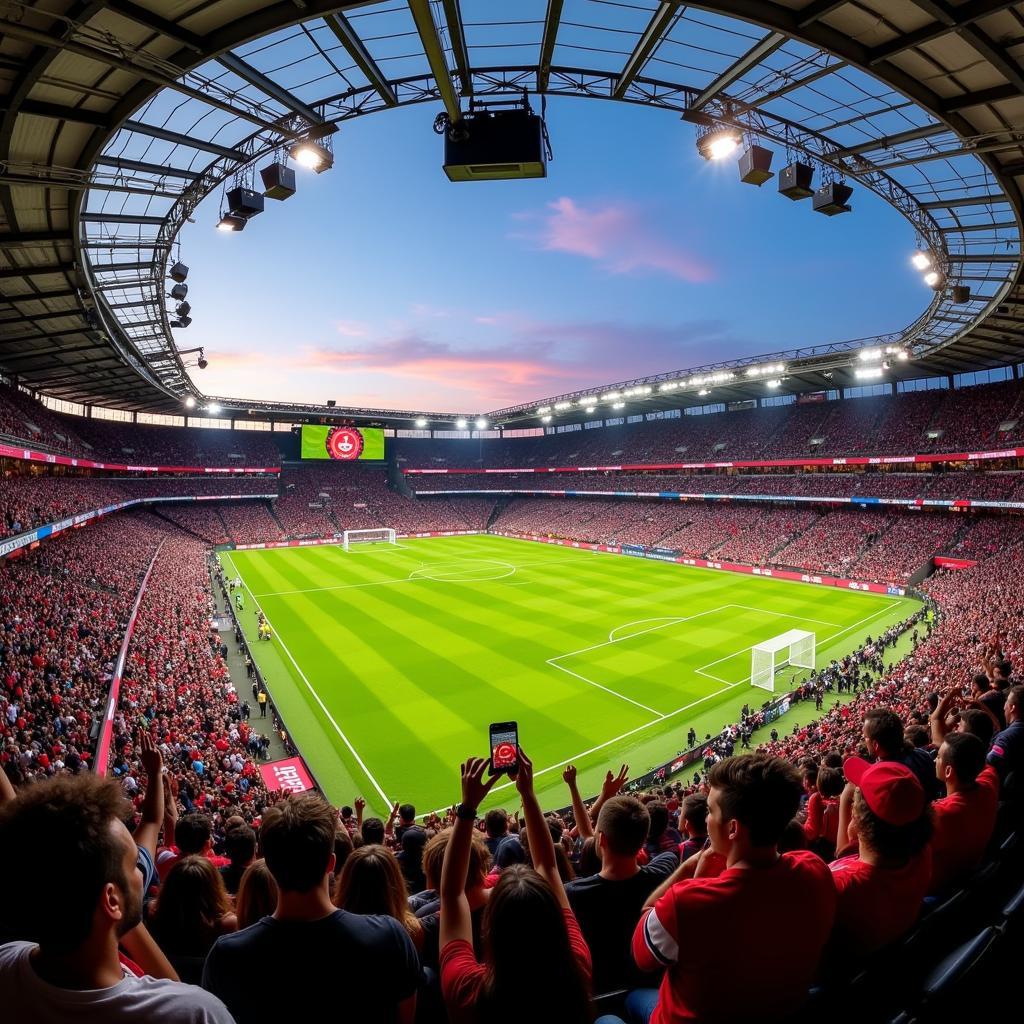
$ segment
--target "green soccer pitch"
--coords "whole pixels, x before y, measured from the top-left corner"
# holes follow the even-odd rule
[[[360,545],[221,552],[226,572],[241,577],[246,590],[242,624],[271,694],[294,740],[329,798],[339,805],[364,795],[370,811],[385,816],[392,800],[411,801],[421,813],[447,806],[459,799],[459,761],[470,755],[486,756],[490,721],[517,720],[521,744],[535,763],[542,806],[561,806],[569,802],[560,771],[568,761],[577,764],[583,795],[596,793],[606,767],[628,761],[635,777],[680,751],[690,725],[702,736],[738,719],[744,701],[758,707],[769,695],[750,686],[751,646],[795,627],[816,633],[818,665],[845,654],[914,610],[916,601],[483,535]],[[489,805],[517,806],[516,795],[505,780],[493,790]],[[256,610],[261,607],[273,628],[272,642],[256,640]]]

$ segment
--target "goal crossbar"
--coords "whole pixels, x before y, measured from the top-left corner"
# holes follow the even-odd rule
[[[751,650],[752,656],[751,676],[750,681],[752,685],[775,692],[775,675],[781,668],[790,667],[814,669],[815,665],[815,634],[806,630],[792,629],[753,646]]]
[[[345,551],[349,551],[353,544],[372,543],[378,543],[397,544],[396,531],[391,528],[379,528],[373,529],[345,530],[342,535],[342,543]]]

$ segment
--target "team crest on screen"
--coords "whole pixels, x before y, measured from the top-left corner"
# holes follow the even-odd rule
[[[346,427],[334,427],[328,433],[326,439],[326,448],[330,458],[342,460],[354,460],[359,458],[363,450],[364,442],[362,435],[358,430]]]

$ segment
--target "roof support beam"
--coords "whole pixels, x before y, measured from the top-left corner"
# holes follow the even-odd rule
[[[398,106],[398,99],[386,76],[367,49],[361,38],[342,13],[327,15],[324,20],[326,24],[388,107]]]
[[[96,212],[87,212],[80,215],[80,221],[84,223],[101,224],[126,224],[150,226],[163,226],[164,218],[158,216],[125,214],[108,214]]]
[[[25,231],[16,233],[0,235],[0,249],[13,248],[41,244],[63,244],[70,245],[72,240],[69,231]]]
[[[429,0],[407,0],[433,77],[438,87],[442,102],[452,123],[460,121],[462,117],[459,99],[456,94],[439,35],[433,17]]]
[[[930,201],[921,203],[921,208],[925,210],[950,209],[964,207],[986,205],[1009,202],[1009,198],[1002,194],[984,194],[979,195]]]
[[[908,142],[929,138],[935,135],[949,132],[949,128],[941,122],[912,129],[896,134],[872,140],[832,152],[831,157],[841,157],[890,149]]]
[[[39,276],[58,274],[72,274],[76,268],[70,264],[47,265],[0,268],[0,280],[7,280],[21,278],[27,279]]]
[[[3,364],[53,355],[72,354],[87,351],[94,351],[101,347],[101,343],[88,343],[79,345],[63,346],[52,346],[47,348],[35,349],[21,353],[5,354],[2,360]]]
[[[219,63],[243,80],[307,121],[311,126],[323,123],[323,117],[296,97],[289,91],[243,60],[232,52],[226,52],[217,59]]]
[[[556,43],[564,0],[548,0],[545,22],[538,65],[538,75],[537,84],[538,92],[546,92],[550,79],[551,64]]]
[[[816,0],[796,15],[798,28],[803,28],[817,21],[847,4],[848,0]]]
[[[1005,222],[973,224],[951,227],[941,227],[940,232],[947,234],[955,234],[973,232],[993,231],[1001,229],[1009,229],[1016,228],[1017,225],[1015,221],[1003,221]]]
[[[700,110],[711,100],[781,47],[786,41],[787,37],[781,33],[773,32],[768,34],[744,54],[738,58],[700,93],[689,107],[690,111]]]
[[[958,35],[991,64],[1019,92],[1024,91],[1024,69],[1000,46],[995,43],[988,35],[975,25],[968,25],[958,30]]]
[[[749,110],[773,101],[795,90],[811,84],[848,66],[845,61],[838,61],[815,71],[802,78],[793,80],[773,91],[743,102],[742,109]]]
[[[196,53],[202,54],[204,50],[202,38],[145,8],[141,7],[130,0],[107,0],[105,6],[140,25],[171,40]]]
[[[58,38],[46,32],[31,28],[23,24],[4,19],[0,21],[0,34],[54,50],[60,49],[86,58],[106,66],[128,72],[152,83],[190,97],[235,117],[252,123],[263,130],[297,137],[297,133],[285,125],[273,122],[244,106],[237,106],[210,93],[185,84],[173,75],[158,71],[144,63],[138,62],[74,38]]]
[[[26,302],[41,301],[62,298],[72,298],[77,296],[77,290],[64,288],[45,291],[15,295],[4,294],[0,296],[0,301],[8,305],[13,305]]]
[[[159,177],[171,177],[194,181],[199,179],[203,176],[198,172],[181,168],[160,165],[142,161],[106,156],[101,156],[94,161],[96,166],[109,167],[116,170],[152,174]]]
[[[131,270],[141,270],[152,269],[154,263],[150,262],[131,262],[127,263],[96,265],[91,268],[94,273],[108,273]]]
[[[32,342],[54,338],[81,335],[91,329],[84,324],[80,328],[66,330],[55,332],[41,332],[38,334],[16,336],[12,337],[0,334],[0,340],[4,345],[15,344],[22,342]]]
[[[874,66],[902,52],[938,39],[987,16],[1013,7],[1018,0],[974,0],[955,9],[935,2],[924,3],[913,0],[915,5],[936,17],[936,21],[909,32],[900,34],[896,39],[873,48],[869,52],[867,66]]]
[[[466,41],[459,0],[443,0],[443,7],[448,35],[453,54],[460,83],[461,94],[465,96],[472,95],[473,87]]]
[[[655,50],[665,37],[677,18],[681,16],[683,9],[676,3],[662,1],[655,11],[648,25],[626,63],[612,90],[612,99],[623,99],[630,85],[640,73]]]
[[[1019,263],[1024,261],[1024,256],[1009,253],[971,254],[961,254],[951,253],[944,256],[947,261],[953,263]]]
[[[214,142],[192,137],[157,126],[135,121],[127,121],[121,126],[124,130],[141,134],[176,145],[210,153],[239,162],[244,162],[249,158],[243,151],[229,148]]]
[[[967,92],[962,95],[947,99],[942,103],[941,110],[943,114],[957,113],[966,109],[1019,97],[1021,90],[1011,84],[1007,84],[980,91]]]
[[[19,113],[38,117],[89,125],[96,127],[109,128],[109,117],[105,114],[81,108],[66,107],[58,104],[30,99],[26,99],[20,103],[17,109]]]
[[[80,317],[82,312],[80,308],[76,307],[72,309],[54,312],[52,311],[41,313],[17,313],[17,315],[0,321],[0,326],[21,322],[25,320],[29,320],[33,323],[44,320],[58,319],[69,317]]]

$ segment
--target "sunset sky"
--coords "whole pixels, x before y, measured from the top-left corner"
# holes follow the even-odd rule
[[[564,99],[548,102],[548,120],[555,154],[547,180],[451,184],[441,171],[442,140],[431,131],[432,105],[378,113],[347,125],[335,136],[336,166],[320,176],[299,169],[299,192],[285,203],[273,203],[240,234],[217,233],[219,194],[206,200],[181,236],[195,323],[177,336],[179,346],[205,345],[210,368],[192,373],[206,394],[475,413],[649,373],[694,367],[714,360],[901,329],[922,311],[930,297],[908,260],[916,242],[911,226],[873,194],[856,189],[852,214],[829,219],[777,195],[774,180],[759,189],[739,183],[735,160],[709,165],[696,152],[693,130],[670,113],[620,104]]]

